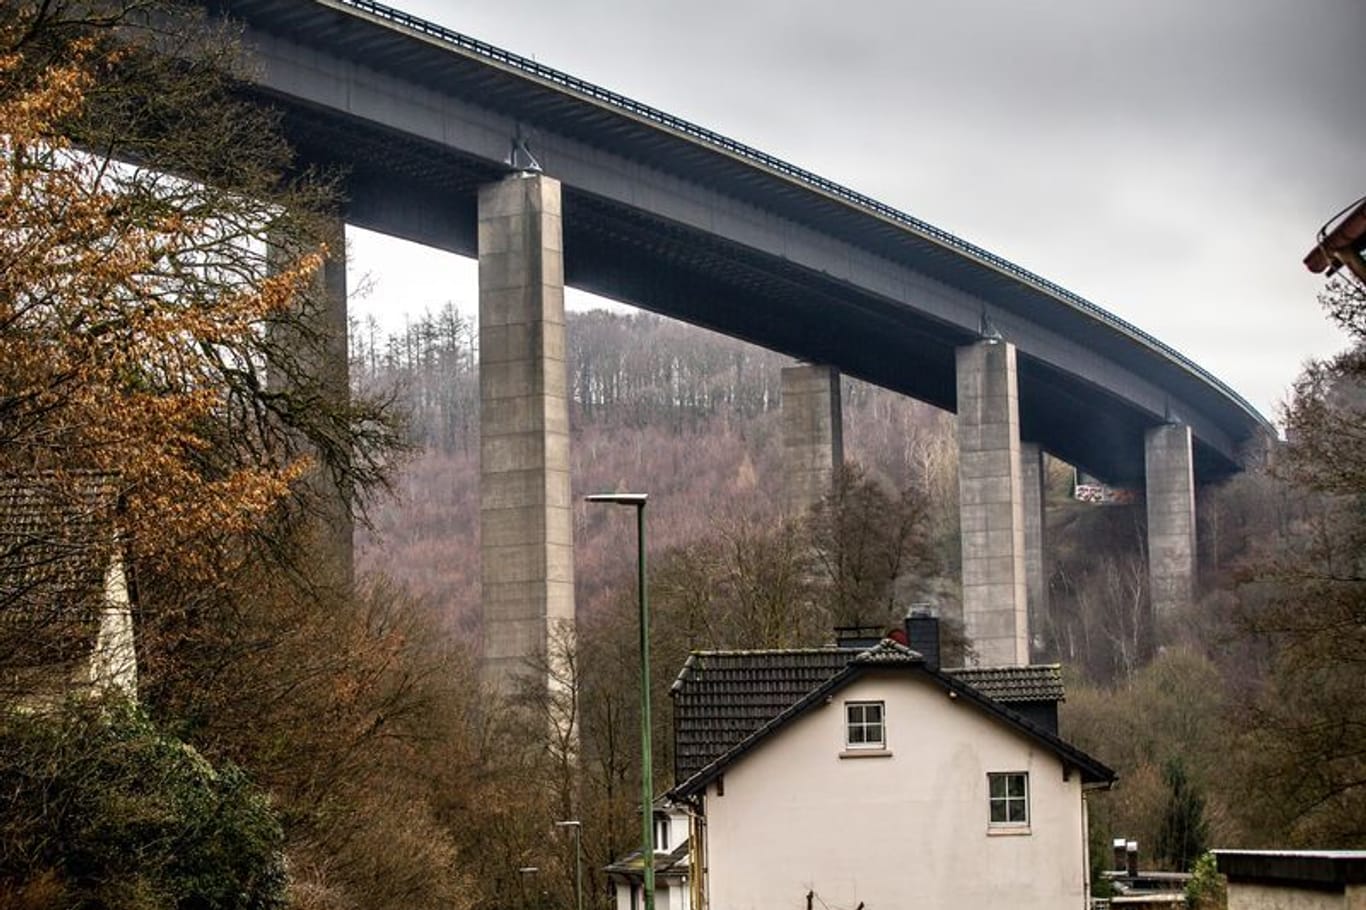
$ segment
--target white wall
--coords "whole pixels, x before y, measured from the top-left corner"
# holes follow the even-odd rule
[[[961,698],[954,699],[918,674],[878,672],[863,676],[765,742],[724,773],[724,797],[713,781],[706,794],[710,910],[764,910],[775,907],[804,907],[808,889],[830,907],[900,908],[1056,910],[1085,907],[1085,847],[1080,773],[1074,771],[1065,783],[1061,761]],[[987,772],[1029,772],[1031,823],[1027,833],[989,834]],[[885,700],[887,758],[840,758],[844,748],[844,701]]]

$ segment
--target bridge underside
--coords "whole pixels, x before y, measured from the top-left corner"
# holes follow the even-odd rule
[[[753,342],[812,364],[785,376],[787,454],[808,478],[787,497],[793,508],[817,495],[839,468],[838,375],[853,376],[958,413],[963,621],[983,661],[1008,665],[1029,660],[1029,610],[1040,611],[1044,517],[1040,449],[1111,483],[1147,487],[1153,603],[1166,611],[1187,605],[1193,593],[1195,485],[1239,469],[1240,448],[1270,428],[1244,399],[1175,350],[1067,290],[924,222],[748,147],[564,74],[366,0],[203,0],[210,9],[244,19],[244,40],[262,64],[245,91],[276,107],[304,165],[336,170],[343,184],[347,223],[480,259],[481,367],[481,532],[487,672],[506,683],[526,654],[547,653],[551,629],[574,616],[562,295],[564,284]],[[529,143],[545,175],[509,174],[513,138]]]
[[[806,361],[839,364],[842,372],[949,410],[956,410],[955,349],[979,338],[976,331],[931,317],[907,305],[798,264],[566,185],[563,191],[566,282],[569,286],[728,334]],[[307,163],[343,173],[350,224],[476,258],[477,191],[505,175],[506,167],[458,154],[360,121],[340,122],[334,112],[313,112],[294,106],[283,108],[286,130]],[[1050,453],[1112,483],[1138,484],[1144,476],[1144,433],[1156,423],[1099,383],[1085,383],[1022,351],[1019,356],[1021,438],[1042,441]],[[1195,473],[1207,481],[1237,469],[1230,446],[1217,447],[1196,440]],[[1124,384],[1122,370],[1107,385]],[[1004,279],[993,294],[1009,290]]]

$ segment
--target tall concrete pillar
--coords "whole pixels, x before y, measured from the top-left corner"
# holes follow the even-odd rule
[[[1152,607],[1155,615],[1189,605],[1193,600],[1196,559],[1196,529],[1191,428],[1178,424],[1168,424],[1148,430],[1145,436],[1145,457],[1148,554]]]
[[[574,616],[571,501],[560,182],[542,175],[516,175],[480,189],[478,215],[480,342],[481,449],[480,508],[485,679],[506,694],[513,690],[517,678],[530,672],[529,660],[547,655],[553,635],[572,635]]]
[[[980,665],[1025,665],[1030,660],[1025,565],[1024,500],[1020,458],[1018,398],[1015,346],[1000,340],[980,342],[957,349],[957,418],[962,559],[963,617],[966,632]]]
[[[292,353],[292,364],[266,377],[269,386],[299,394],[304,400],[315,399],[327,407],[343,407],[349,402],[349,351],[345,241],[345,222],[336,217],[328,227],[327,253],[298,315],[298,324],[275,329],[271,338]],[[319,470],[308,480],[314,494],[320,501],[317,535],[317,568],[322,569],[316,581],[334,581],[349,588],[354,579],[354,524],[349,506],[354,491],[348,486],[339,487],[334,478]],[[270,268],[291,266],[302,251],[273,243],[267,251],[267,262]]]
[[[781,402],[783,429],[785,484],[785,502],[789,516],[800,516],[831,492],[834,476],[843,463],[842,414],[839,371],[835,367],[804,364],[781,369]]]
[[[1048,587],[1045,569],[1046,535],[1045,475],[1043,453],[1038,443],[1020,443],[1020,454],[1023,504],[1026,595],[1029,631],[1041,628],[1048,610]]]

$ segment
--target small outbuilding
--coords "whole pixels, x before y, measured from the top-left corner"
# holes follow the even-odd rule
[[[1282,851],[1266,850],[1215,850],[1217,869],[1228,881],[1228,910],[1366,910],[1366,851],[1326,850]]]

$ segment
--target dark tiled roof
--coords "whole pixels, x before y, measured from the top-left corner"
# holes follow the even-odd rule
[[[1064,694],[1061,668],[1058,664],[1017,667],[972,667],[947,670],[950,675],[996,701],[1008,704],[1021,702],[1064,701]]]
[[[675,780],[682,782],[842,670],[850,662],[887,665],[920,662],[916,652],[886,640],[872,649],[833,648],[751,651],[694,652],[685,663],[670,691],[675,703]],[[1008,705],[1012,703],[1063,700],[1061,672],[1057,664],[1022,667],[952,669],[944,672],[989,698]]]
[[[845,649],[826,648],[797,650],[695,652],[689,656],[670,692],[674,700],[675,776],[681,782],[843,668],[859,652]]]
[[[48,671],[87,657],[92,646],[103,595],[104,574],[117,543],[115,537],[118,491],[114,476],[95,472],[39,473],[0,477],[0,666],[10,673],[0,684],[28,688],[32,672],[48,675]]]
[[[686,874],[689,866],[689,842],[685,840],[668,853],[655,853],[654,864],[656,875],[667,874]],[[641,851],[638,849],[603,868],[605,872],[632,877],[641,877],[642,873]]]

